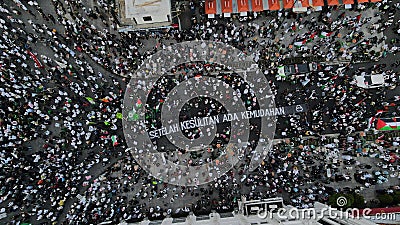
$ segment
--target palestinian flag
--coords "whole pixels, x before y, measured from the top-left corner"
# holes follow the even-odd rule
[[[301,42],[296,42],[295,41],[294,46],[298,47],[302,47],[301,46],[306,43],[306,38],[305,41]]]
[[[119,143],[117,141],[117,137],[118,136],[114,135],[112,137],[111,135],[112,144],[113,146],[117,146]]]
[[[141,108],[142,106],[142,102],[139,98],[136,103],[136,108]]]
[[[318,32],[313,32],[315,33],[312,33],[309,40],[313,40],[315,37],[317,33]]]
[[[374,117],[371,117],[369,120],[368,125],[368,129],[370,129],[372,124],[375,122],[376,118],[384,112],[384,110],[378,110]]]
[[[393,118],[380,118],[377,120],[376,129],[379,130],[387,131],[388,130],[400,130],[400,117],[395,117]]]
[[[317,32],[313,32],[315,33],[312,33],[308,39],[304,39],[302,43],[303,43],[303,44],[312,42],[317,34]]]
[[[328,32],[330,33],[324,32],[320,32],[322,33],[318,36],[321,38],[325,38],[331,36],[333,32]]]

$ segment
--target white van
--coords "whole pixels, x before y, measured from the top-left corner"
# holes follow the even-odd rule
[[[368,89],[374,88],[383,87],[385,83],[384,74],[378,74],[368,75],[364,73],[360,75],[355,77],[356,83],[357,86],[360,87]]]

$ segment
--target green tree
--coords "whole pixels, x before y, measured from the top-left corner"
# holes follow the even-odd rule
[[[371,199],[373,200],[370,200],[367,206],[370,208],[376,208],[380,206],[380,201],[376,199]]]
[[[355,193],[353,195],[354,201],[352,205],[352,207],[360,208],[364,208],[365,206],[365,200],[363,196]]]
[[[400,192],[398,191],[396,191],[393,196],[393,203],[397,205],[400,204]]]
[[[336,207],[336,201],[339,196],[339,194],[334,194],[330,196],[329,195],[328,202],[327,201],[328,205],[335,207]]]
[[[346,194],[343,196],[347,199],[347,203],[344,207],[343,205],[344,208],[352,207],[354,203],[355,200],[353,194]]]
[[[382,194],[384,195],[380,195],[378,196],[378,200],[379,200],[382,207],[390,206],[393,202],[393,197],[391,195],[387,194]]]

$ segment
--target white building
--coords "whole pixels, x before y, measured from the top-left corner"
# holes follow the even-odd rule
[[[171,25],[172,18],[171,15],[171,5],[170,0],[118,0],[119,17],[121,24],[125,26],[119,30],[132,29],[130,30],[167,27]]]

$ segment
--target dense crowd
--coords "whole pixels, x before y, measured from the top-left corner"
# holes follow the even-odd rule
[[[383,164],[393,168],[397,163],[398,139],[388,135],[381,136],[376,143],[364,143],[358,132],[369,127],[368,118],[373,117],[378,110],[387,109],[392,117],[398,117],[398,107],[399,61],[395,60],[366,68],[367,72],[384,73],[386,86],[373,91],[358,87],[353,81],[353,75],[363,71],[353,69],[354,61],[367,59],[376,61],[399,54],[399,24],[389,21],[399,10],[400,4],[387,1],[375,4],[359,5],[357,9],[349,10],[327,8],[320,12],[309,11],[305,14],[296,14],[286,11],[260,13],[258,17],[238,20],[230,18],[208,19],[203,15],[194,20],[191,28],[184,31],[175,30],[117,33],[118,17],[114,1],[97,0],[92,8],[82,0],[72,1],[4,0],[0,5],[0,183],[0,215],[6,214],[7,218],[0,220],[1,224],[19,224],[23,222],[57,224],[99,223],[105,221],[131,221],[187,215],[190,211],[200,214],[211,210],[232,211],[243,194],[255,199],[284,195],[293,204],[304,208],[312,206],[313,201],[326,201],[330,193],[342,191],[327,184],[332,181],[323,171],[334,161],[357,165],[360,169],[354,180],[365,186],[380,182],[388,182],[389,174],[384,173]],[[254,172],[247,172],[246,161],[242,161],[226,174],[206,185],[190,187],[169,185],[151,177],[136,163],[133,156],[126,149],[121,120],[123,97],[127,82],[144,59],[173,43],[192,40],[209,40],[227,43],[252,56],[262,69],[276,98],[276,105],[281,106],[308,103],[308,113],[279,117],[277,123],[276,136],[284,139],[272,149],[265,160]],[[288,58],[318,56],[330,63],[346,61],[343,65],[320,65],[306,76],[294,75],[281,76],[277,68]],[[210,98],[199,98],[188,102],[179,116],[182,120],[194,113],[200,116],[224,113],[224,107]],[[235,88],[242,101],[253,100],[240,78],[228,74],[226,83]],[[362,163],[352,160],[355,156],[376,157],[377,153],[383,163],[374,167],[375,173],[360,167]],[[219,131],[212,148],[219,149],[233,136],[228,127],[223,125]],[[184,134],[195,139],[203,134],[188,129]],[[341,135],[337,142],[331,144],[328,133],[337,133]],[[306,144],[307,135],[318,139],[318,145]],[[199,159],[215,158],[212,154],[195,155],[197,164]],[[189,77],[180,71],[175,86]],[[158,126],[158,115],[148,118],[155,121],[154,127]],[[332,168],[333,177],[339,177],[340,171]],[[385,36],[386,32],[391,32],[390,40]],[[148,45],[155,39],[156,46]]]

